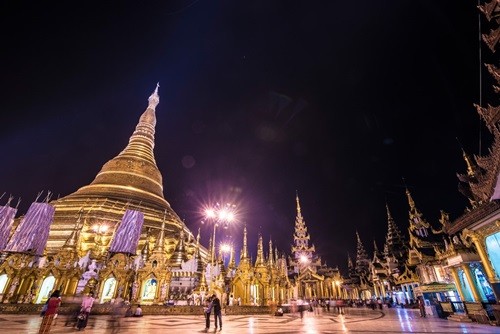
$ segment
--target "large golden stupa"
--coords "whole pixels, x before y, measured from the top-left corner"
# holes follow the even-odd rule
[[[165,245],[167,252],[172,253],[182,230],[189,240],[194,240],[192,234],[164,198],[162,176],[156,164],[154,153],[156,116],[155,109],[159,103],[158,86],[148,100],[148,106],[141,116],[127,146],[117,156],[105,163],[93,181],[71,194],[50,202],[55,208],[54,220],[51,227],[46,250],[47,254],[51,254],[61,248],[75,230],[79,230],[78,249],[80,257],[90,250],[93,258],[104,254],[110,242],[116,227],[127,208],[144,212],[144,222],[138,252],[145,247],[146,241],[152,245],[161,228],[163,222],[165,222]],[[194,246],[187,249],[190,253],[194,252]]]

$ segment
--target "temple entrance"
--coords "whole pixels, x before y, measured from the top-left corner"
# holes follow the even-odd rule
[[[54,286],[55,281],[55,277],[53,276],[49,276],[45,278],[43,282],[36,301],[35,304],[44,303],[49,297],[49,295],[52,290]]]
[[[105,283],[104,283],[102,295],[101,299],[101,303],[110,302],[114,297],[115,292],[117,283],[115,278],[113,277],[109,277],[111,278],[106,279]]]

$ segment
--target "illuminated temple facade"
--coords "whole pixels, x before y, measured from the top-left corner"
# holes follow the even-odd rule
[[[159,103],[158,86],[153,92],[126,146],[117,156],[106,162],[91,183],[62,198],[51,200],[51,194],[40,194],[25,214],[19,216],[12,197],[0,206],[0,303],[42,304],[53,289],[60,289],[65,300],[77,299],[87,292],[94,291],[99,303],[109,303],[118,296],[135,303],[161,305],[185,302],[190,299],[216,293],[227,303],[257,306],[288,303],[293,300],[330,299],[359,300],[379,299],[405,306],[413,303],[421,296],[429,307],[440,305],[444,313],[467,318],[486,312],[489,319],[500,323],[500,129],[500,107],[494,104],[500,91],[500,70],[496,65],[484,64],[492,78],[495,100],[487,101],[486,106],[476,106],[477,112],[492,138],[488,152],[471,156],[463,149],[466,173],[457,175],[460,183],[459,191],[470,201],[464,214],[452,220],[444,210],[436,222],[428,221],[408,188],[405,193],[408,205],[407,226],[401,230],[386,203],[387,231],[383,246],[373,241],[372,257],[363,243],[364,231],[357,231],[355,236],[356,256],[348,255],[346,273],[341,274],[338,268],[328,267],[317,254],[303,215],[298,193],[295,197],[296,209],[292,246],[289,252],[279,251],[270,240],[265,244],[262,234],[258,236],[256,259],[249,255],[246,226],[241,232],[242,246],[237,260],[235,250],[231,248],[229,262],[225,262],[220,250],[218,255],[211,239],[208,249],[201,245],[200,230],[195,236],[174,211],[163,195],[163,180],[154,157],[156,108]],[[482,37],[491,54],[495,53],[500,36],[500,3],[492,0],[478,7],[482,14],[491,24],[492,29]]]

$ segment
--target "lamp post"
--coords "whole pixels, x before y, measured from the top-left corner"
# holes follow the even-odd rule
[[[216,230],[219,225],[221,225],[225,228],[227,228],[231,222],[235,221],[235,205],[228,203],[224,205],[221,205],[217,202],[216,205],[212,207],[206,208],[204,211],[204,220],[201,221],[202,224],[209,223],[213,223],[213,231],[211,253],[211,265],[213,269],[215,261],[215,248]]]

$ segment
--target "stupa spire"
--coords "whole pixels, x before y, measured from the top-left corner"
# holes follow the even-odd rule
[[[255,266],[261,266],[265,265],[264,255],[263,246],[263,242],[262,235],[263,234],[259,233],[257,249],[257,254]]]
[[[164,251],[164,239],[165,229],[166,211],[164,215],[161,228],[153,250],[154,253],[163,253]]]
[[[90,185],[84,186],[68,197],[85,196],[94,196],[99,195],[106,198],[118,194],[125,196],[130,200],[134,200],[144,203],[153,203],[163,209],[170,208],[163,195],[163,182],[161,174],[156,164],[154,153],[156,117],[155,110],[159,103],[158,84],[155,89],[148,99],[148,105],[145,111],[141,115],[133,133],[129,139],[128,145],[115,157],[104,164],[100,171]]]
[[[275,260],[274,262],[273,248],[272,241],[270,238],[269,243],[269,252],[268,265],[273,268]]]
[[[81,225],[80,227],[81,222],[82,210],[80,210],[78,214],[78,217],[73,230],[70,236],[66,241],[63,247],[65,249],[74,249],[76,250],[78,238],[79,235],[81,230]]]
[[[247,229],[245,224],[244,229],[243,245],[240,257],[240,260],[247,259],[248,259],[248,254],[247,237]]]

